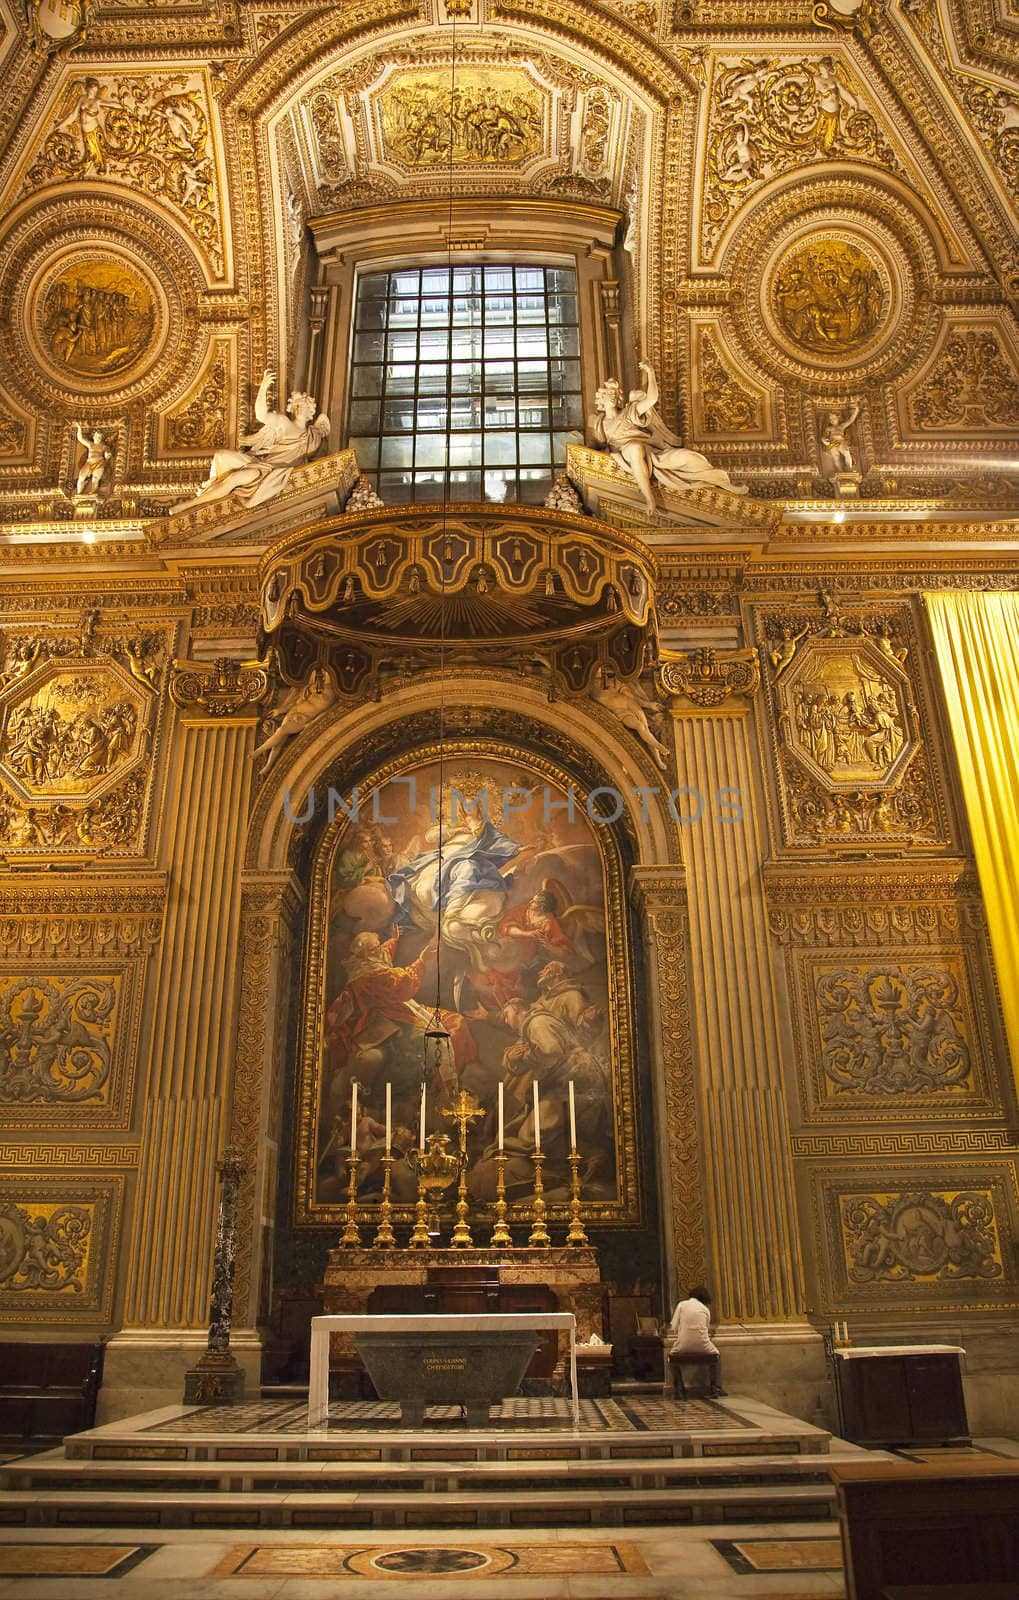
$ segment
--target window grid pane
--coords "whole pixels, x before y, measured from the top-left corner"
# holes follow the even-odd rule
[[[473,268],[406,270],[366,275],[358,279],[347,434],[369,479],[388,502],[440,500],[445,486],[450,500],[542,501],[582,416],[576,276],[572,270],[531,265],[487,265]]]

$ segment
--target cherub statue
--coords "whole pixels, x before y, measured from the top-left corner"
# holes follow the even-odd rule
[[[799,643],[810,630],[807,625],[798,633],[794,633],[791,625],[787,624],[782,627],[781,637],[769,651],[769,656],[776,678],[790,665]]]
[[[329,708],[337,699],[337,690],[331,674],[322,667],[314,667],[305,683],[293,686],[284,697],[279,706],[271,715],[277,726],[252,752],[252,757],[268,754],[261,775],[267,774],[278,758],[285,743],[295,737],[323,711]]]
[[[215,452],[207,479],[191,500],[176,505],[172,510],[177,513],[233,494],[245,506],[252,507],[273,499],[286,487],[293,469],[311,458],[329,433],[329,419],[322,413],[316,415],[316,399],[303,392],[292,393],[287,403],[287,414],[269,409],[268,394],[276,379],[272,370],[265,370],[254,403],[255,416],[262,425],[255,433],[242,437],[239,449],[223,449]]]
[[[637,685],[624,685],[610,672],[603,669],[599,678],[594,679],[590,691],[591,697],[597,704],[617,717],[624,726],[635,732],[651,752],[660,769],[665,770],[668,762],[668,752],[665,745],[657,738],[650,725],[649,714],[658,717],[661,707]]]
[[[632,391],[625,400],[617,379],[607,379],[595,393],[596,414],[589,419],[589,427],[597,443],[607,445],[616,460],[626,467],[635,479],[650,513],[656,510],[652,478],[667,488],[680,489],[708,485],[736,493],[747,492],[733,484],[723,469],[713,468],[705,456],[682,446],[680,440],[666,428],[656,409],[659,393],[654,371],[647,362],[639,362],[646,386]]]
[[[88,435],[79,421],[76,425],[76,438],[87,454],[79,470],[76,482],[76,492],[77,496],[97,495],[108,465],[112,458],[112,452],[108,442],[109,436],[95,428]]]
[[[846,415],[841,419],[836,411],[828,411],[825,424],[820,433],[821,442],[830,455],[835,473],[853,473],[856,469],[852,449],[847,438],[848,430],[858,418],[860,409],[859,402],[853,399]]]

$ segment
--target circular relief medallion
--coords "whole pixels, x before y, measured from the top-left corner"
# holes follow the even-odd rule
[[[142,273],[116,254],[78,253],[46,278],[38,293],[35,322],[40,346],[56,369],[89,381],[118,380],[157,354],[159,316],[153,287]]]
[[[883,329],[888,309],[889,296],[886,278],[877,260],[855,242],[845,238],[832,237],[808,240],[795,246],[781,258],[771,281],[771,309],[776,322],[795,348],[817,355],[840,359],[861,353]]]

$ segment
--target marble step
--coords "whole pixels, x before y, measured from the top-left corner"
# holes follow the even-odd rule
[[[602,1524],[763,1522],[831,1519],[834,1510],[835,1488],[826,1481],[811,1484],[650,1488],[567,1488],[561,1484],[494,1491],[478,1486],[466,1491],[428,1492],[189,1492],[158,1491],[8,1490],[0,1500],[0,1522],[3,1526],[204,1527],[325,1527],[376,1528],[582,1526]]]
[[[256,1491],[264,1487],[276,1492],[310,1490],[318,1493],[372,1489],[379,1494],[454,1492],[470,1487],[489,1492],[518,1492],[521,1487],[557,1485],[561,1489],[628,1489],[682,1487],[725,1487],[827,1483],[822,1457],[797,1454],[738,1457],[656,1457],[609,1460],[532,1459],[515,1461],[421,1461],[380,1464],[376,1462],[180,1461],[69,1459],[60,1450],[0,1467],[0,1489],[27,1492],[49,1490],[176,1492],[191,1489],[202,1492]]]

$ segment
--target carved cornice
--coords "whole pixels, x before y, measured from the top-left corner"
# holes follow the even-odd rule
[[[735,651],[721,651],[705,646],[689,653],[662,652],[657,663],[656,678],[661,693],[674,700],[682,698],[703,709],[716,708],[731,699],[751,700],[760,687],[760,668],[757,647]]]
[[[983,928],[982,902],[975,870],[966,863],[940,861],[937,865],[917,863],[913,871],[876,871],[870,862],[856,874],[840,866],[806,872],[765,866],[764,877],[771,933],[783,944],[833,946],[932,944]]]
[[[153,950],[161,937],[166,898],[166,878],[162,875],[120,883],[98,884],[78,879],[72,884],[56,883],[51,876],[19,876],[0,880],[0,950],[6,956],[28,956],[46,958],[57,955],[146,955]]]
[[[219,720],[244,717],[257,718],[274,693],[275,683],[272,659],[270,655],[263,660],[242,662],[219,657],[213,664],[186,660],[174,660],[170,670],[169,689],[170,700],[184,713]]]

